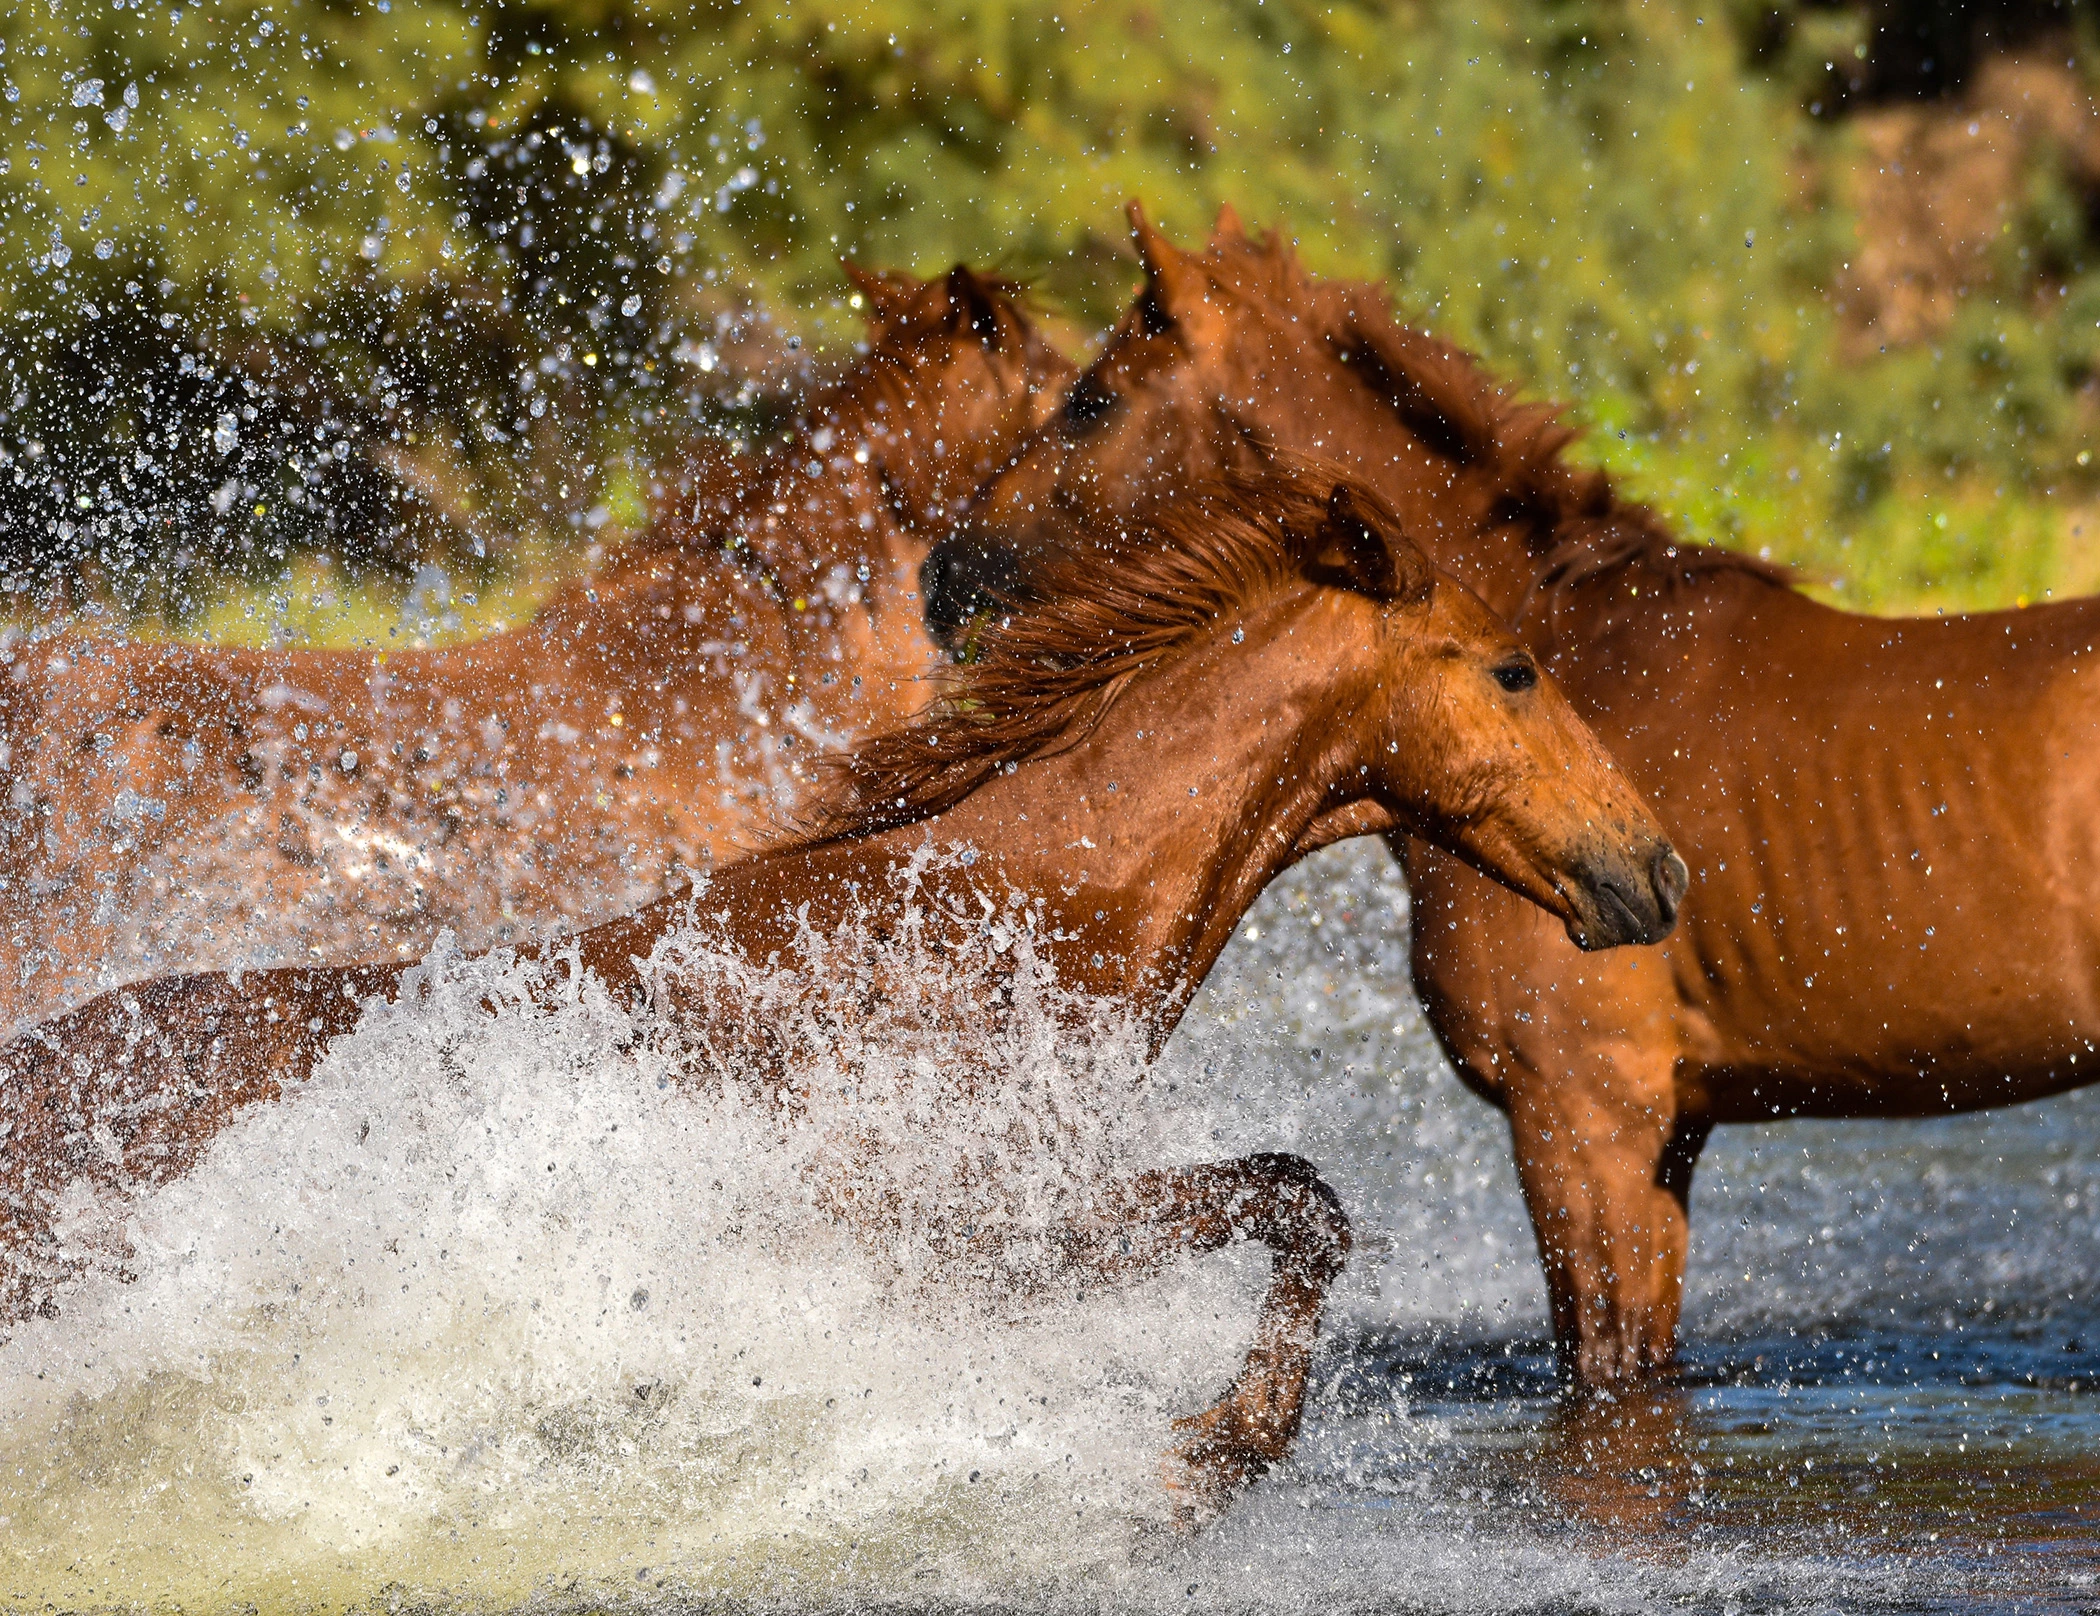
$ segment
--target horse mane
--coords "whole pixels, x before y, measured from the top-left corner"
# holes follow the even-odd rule
[[[1389,294],[1381,285],[1340,279],[1316,281],[1304,270],[1290,244],[1271,231],[1258,241],[1228,223],[1200,256],[1208,269],[1238,290],[1262,297],[1321,332],[1337,358],[1357,371],[1428,447],[1462,466],[1479,469],[1497,491],[1494,519],[1525,524],[1540,568],[1531,593],[1549,595],[1637,567],[1667,590],[1719,573],[1790,589],[1794,575],[1783,567],[1723,547],[1679,540],[1652,507],[1622,498],[1606,471],[1569,463],[1564,452],[1582,433],[1564,422],[1559,403],[1522,400],[1501,384],[1475,354],[1395,319]]]
[[[803,825],[796,846],[845,841],[911,824],[945,812],[1001,770],[1028,759],[1057,753],[1085,739],[1129,681],[1178,657],[1217,622],[1302,573],[1330,518],[1330,499],[1344,479],[1310,461],[1280,458],[1255,472],[1230,474],[1149,509],[1143,520],[1111,528],[1070,519],[1076,530],[1030,573],[1025,592],[1011,591],[966,634],[959,660],[936,675],[940,693],[926,712],[908,725],[824,761],[842,783]],[[1402,532],[1399,520],[1374,494],[1350,483],[1350,492],[1373,529]]]

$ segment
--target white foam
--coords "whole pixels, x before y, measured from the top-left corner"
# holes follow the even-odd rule
[[[998,1284],[957,1281],[940,1245],[988,1214],[1011,1220],[1020,1250],[1103,1173],[1207,1156],[1207,1132],[1184,1099],[1153,1096],[1126,1027],[1062,996],[1024,959],[1006,1016],[960,1016],[908,1044],[894,1034],[932,1004],[897,1001],[842,1019],[839,978],[812,1016],[787,1005],[840,960],[816,945],[778,972],[750,974],[695,932],[677,942],[683,969],[744,991],[789,1046],[800,1099],[787,1110],[769,1085],[682,1083],[662,1032],[588,993],[551,1012],[531,1005],[515,968],[444,957],[414,1004],[375,1011],[292,1096],[246,1115],[186,1178],[128,1207],[132,1279],[97,1272],[0,1350],[0,1397],[12,1413],[0,1458],[1,1578],[15,1600],[334,1603],[391,1586],[502,1604],[560,1588],[579,1598],[650,1589],[747,1596],[801,1586],[908,1592],[928,1565],[990,1583],[1126,1554],[1134,1527],[1163,1518],[1159,1471],[1171,1417],[1215,1396],[1244,1350],[1262,1264],[1224,1261],[1121,1293],[1053,1286],[1016,1305]],[[907,935],[885,979],[933,979]],[[871,1227],[849,1227],[842,1206],[892,1205]]]

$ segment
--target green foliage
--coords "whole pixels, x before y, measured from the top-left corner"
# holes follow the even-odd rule
[[[771,316],[821,354],[856,336],[836,258],[932,271],[960,259],[1030,275],[1083,327],[1106,323],[1131,290],[1119,209],[1135,194],[1184,239],[1202,234],[1219,202],[1289,231],[1316,270],[1387,279],[1410,310],[1539,392],[1576,399],[1591,446],[1699,536],[1763,548],[1873,601],[2029,594],[2064,576],[2052,500],[2088,486],[2079,462],[2100,309],[2077,200],[2042,174],[2005,245],[2052,275],[2051,296],[1972,306],[1940,346],[1846,360],[1826,291],[1850,251],[1851,223],[1815,183],[1847,150],[1749,57],[1723,13],[1623,0],[1504,0],[1494,9],[1300,0],[1063,0],[727,0],[723,3],[274,0],[110,8],[30,0],[0,21],[6,101],[0,191],[0,556],[14,589],[88,569],[100,588],[168,618],[206,612],[229,570],[282,584],[314,550],[399,577],[427,558],[494,576],[565,541],[640,518],[652,466],[696,430],[761,430],[767,394],[742,372],[755,322]]]

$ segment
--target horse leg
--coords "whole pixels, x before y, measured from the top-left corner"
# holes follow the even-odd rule
[[[1175,1422],[1181,1439],[1169,1456],[1169,1489],[1176,1495],[1178,1520],[1186,1527],[1217,1510],[1287,1453],[1300,1421],[1312,1353],[1325,1300],[1351,1246],[1350,1224],[1335,1194],[1304,1159],[1292,1154],[1262,1153],[1224,1162],[1149,1172],[1109,1188],[1083,1217],[1064,1226],[1059,1243],[1070,1264],[1111,1279],[1155,1273],[1183,1254],[1214,1252],[1240,1239],[1259,1241],[1275,1254],[1249,1353],[1237,1377],[1213,1406]]]
[[[1551,917],[1414,838],[1397,839],[1414,904],[1411,932],[1414,979],[1432,1026],[1463,1082],[1509,1114],[1518,1172],[1545,1269],[1557,1348],[1564,1372],[1579,1383],[1600,1384],[1668,1363],[1673,1354],[1687,1233],[1686,1206],[1692,1170],[1708,1129],[1680,1111],[1679,1073],[1702,1065],[1695,1018],[1687,1017],[1667,946],[1587,955],[1575,951]]]
[[[251,1106],[274,1098],[309,1074],[331,1038],[355,1024],[369,995],[395,991],[398,967],[361,966],[173,976],[110,992],[0,1046],[0,1338],[12,1320],[57,1308],[58,1288],[90,1259],[88,1252],[64,1252],[52,1231],[68,1191],[77,1185],[100,1197],[118,1197],[171,1180],[191,1168],[213,1139]]]
[[[1688,1199],[1692,1174],[1710,1125],[1677,1115],[1666,1057],[1623,1047],[1546,1072],[1520,1066],[1504,1088],[1518,1170],[1546,1274],[1557,1351],[1564,1373],[1583,1385],[1597,1385],[1663,1367],[1673,1359],[1688,1241]]]

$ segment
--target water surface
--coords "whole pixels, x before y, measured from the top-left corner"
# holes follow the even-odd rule
[[[1669,1385],[1571,1407],[1556,1394],[1540,1281],[1499,1116],[1465,1092],[1441,1061],[1404,986],[1405,892],[1381,852],[1348,847],[1270,894],[1204,1006],[1257,1003],[1307,1084],[1343,1064],[1377,1072],[1359,1119],[1310,1106],[1321,1136],[1309,1152],[1349,1179],[1349,1204],[1387,1246],[1358,1259],[1292,1482],[1307,1510],[1332,1511],[1358,1533],[1391,1516],[1499,1544],[1548,1543],[1587,1561],[1676,1568],[1646,1592],[1510,1593],[1511,1607],[1827,1604],[1834,1608],[2100,1609],[2100,1306],[2089,1278],[2100,1235],[2100,1094],[2089,1092],[1981,1116],[1914,1122],[1792,1122],[1717,1130],[1695,1183],[1682,1373]]]
[[[761,1104],[683,1091],[608,1005],[487,1020],[471,968],[437,1002],[362,1031],[295,1100],[229,1134],[192,1180],[130,1208],[130,1280],[103,1275],[0,1350],[0,1603],[15,1609],[734,1609],[1396,1611],[2080,1610],[2100,1608],[2100,1317],[2087,1276],[2100,1241],[2100,1098],[2084,1094],[1985,1117],[1912,1124],[1782,1124],[1720,1131],[1700,1169],[1683,1375],[1672,1384],[1570,1407],[1552,1383],[1542,1290],[1499,1119],[1444,1070],[1404,984],[1405,895],[1382,849],[1347,847],[1289,878],[1251,916],[1161,1067],[1148,1075],[1111,1022],[1077,1060],[1046,1010],[1020,1015],[997,1044],[892,1060],[831,1026],[809,1036],[813,1126],[785,1132]],[[1017,1232],[1092,1174],[1278,1147],[1309,1155],[1342,1191],[1362,1237],[1335,1304],[1299,1454],[1207,1534],[1187,1541],[1168,1529],[1158,1481],[1171,1420],[1218,1394],[1244,1349],[1262,1265],[1228,1254],[1129,1290],[1047,1285],[1020,1302],[943,1277],[929,1232],[987,1181],[1011,1182]],[[841,1233],[835,1211],[844,1138],[886,1142],[883,1192],[939,1204],[876,1242]],[[965,1104],[951,1077],[964,1053],[1007,1074],[997,1103]],[[106,1232],[109,1208],[81,1207],[75,1238]]]

